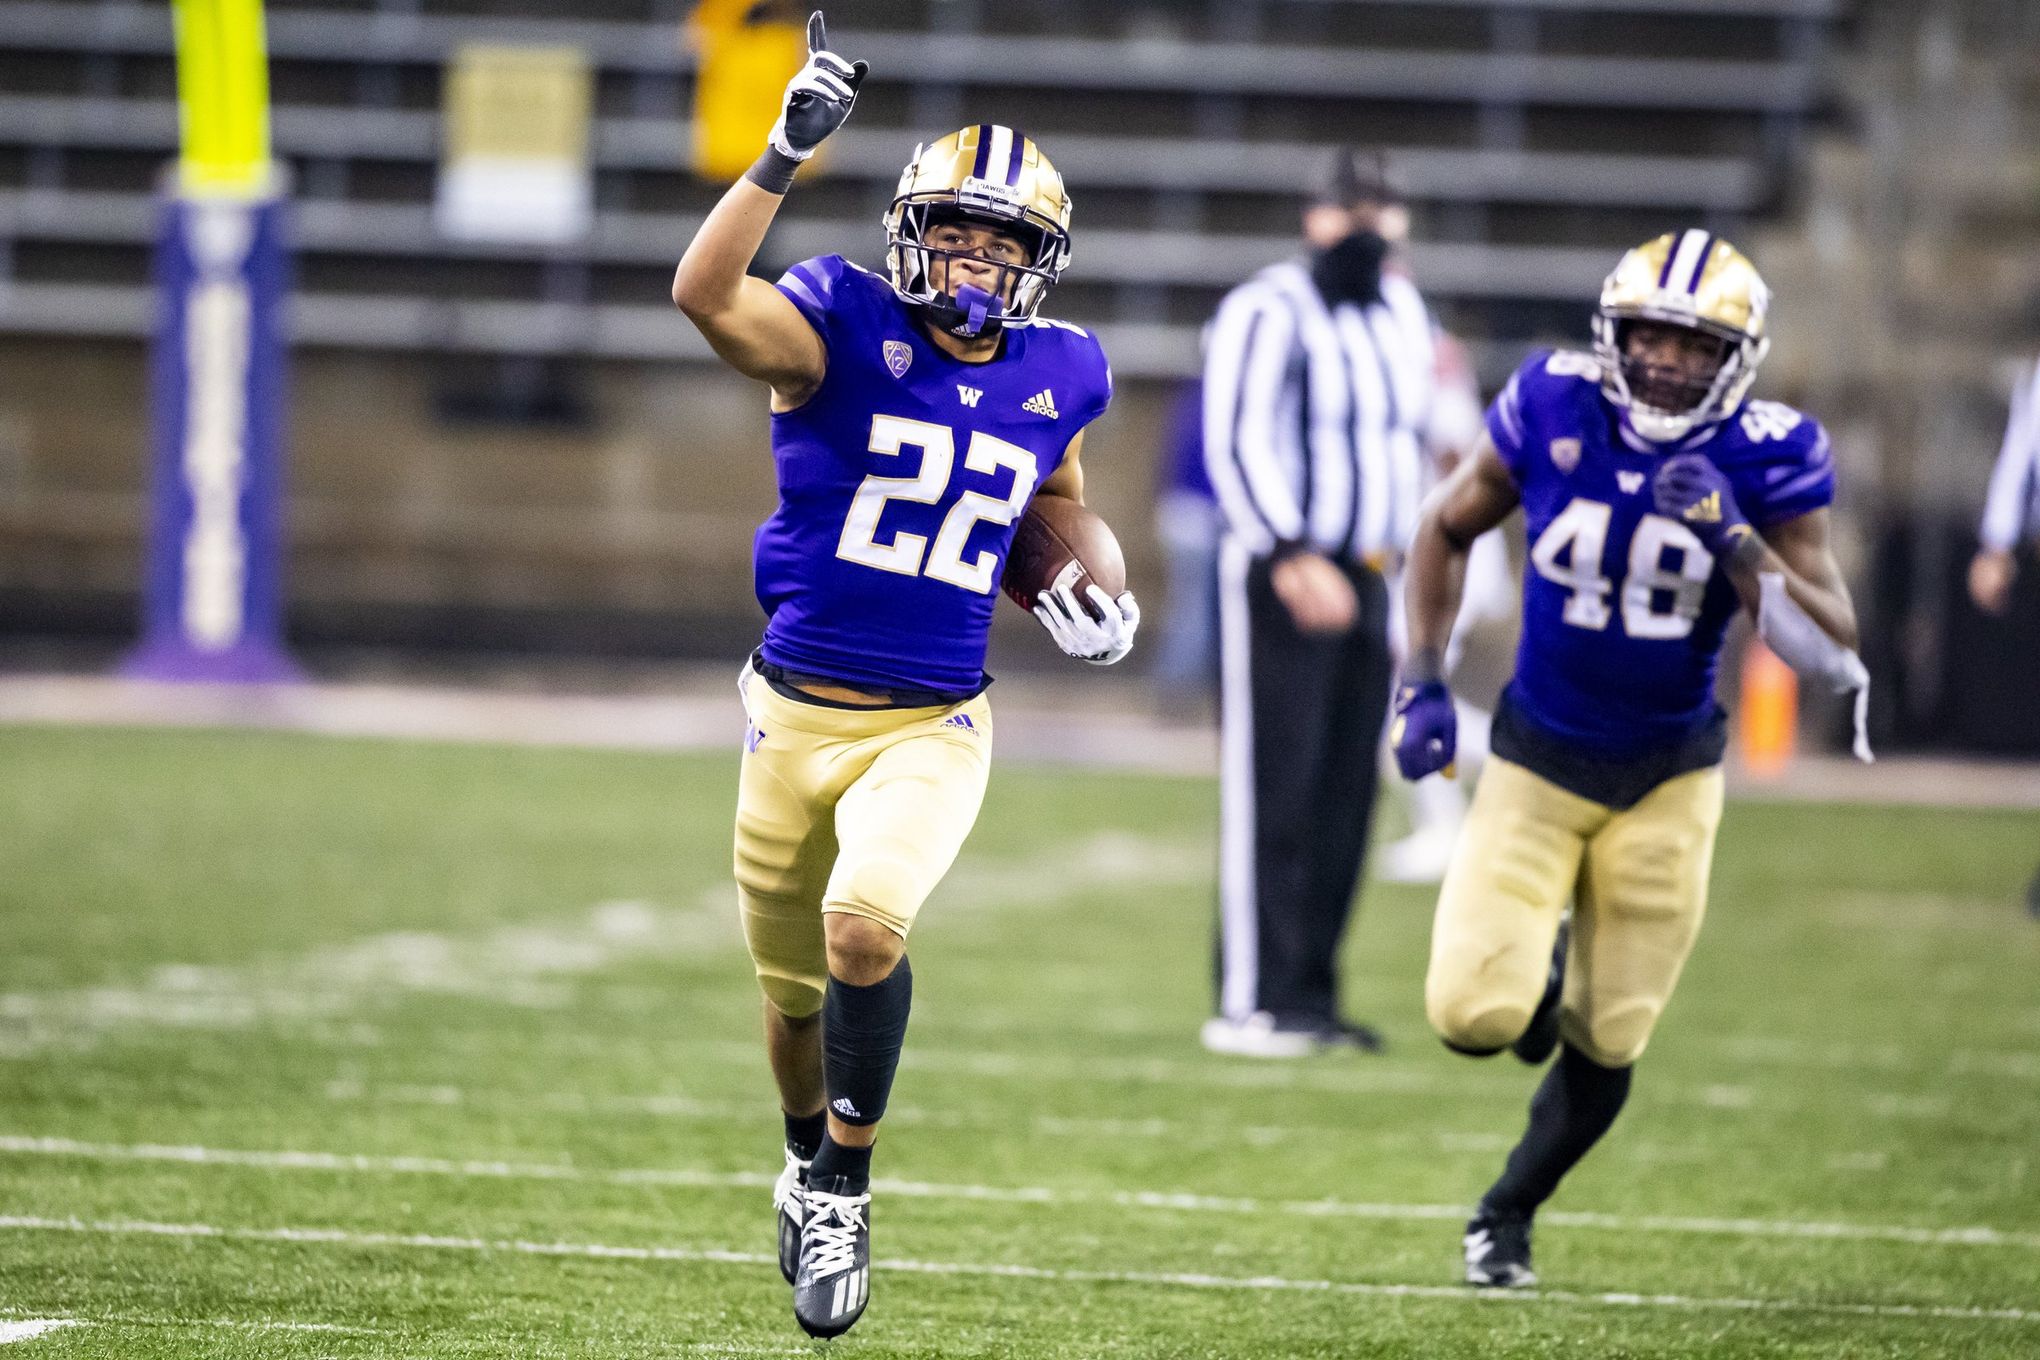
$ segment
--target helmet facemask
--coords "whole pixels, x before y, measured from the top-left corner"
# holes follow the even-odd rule
[[[1627,422],[1637,435],[1652,443],[1673,443],[1734,413],[1750,388],[1769,341],[1687,315],[1651,308],[1603,306],[1594,321],[1595,348],[1604,395],[1626,413]],[[1720,357],[1712,372],[1690,377],[1675,370],[1654,366],[1628,353],[1627,342],[1631,327],[1639,321],[1675,327],[1703,334],[1720,344]]]
[[[895,270],[895,291],[924,308],[935,327],[960,338],[979,338],[994,335],[1006,322],[1030,320],[1061,270],[1056,258],[1067,259],[1066,236],[1057,252],[1046,229],[1032,222],[966,211],[941,201],[897,202],[895,213],[887,216],[897,224],[889,233],[889,261]],[[1000,261],[965,249],[945,249],[928,243],[929,234],[942,225],[966,223],[1007,233],[1020,242],[1025,258],[1019,261]],[[966,259],[992,270],[989,288],[972,283],[952,283],[951,260]]]

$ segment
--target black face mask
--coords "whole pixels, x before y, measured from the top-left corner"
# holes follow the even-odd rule
[[[1347,235],[1331,246],[1315,253],[1311,267],[1314,282],[1328,305],[1350,302],[1363,305],[1380,300],[1381,266],[1390,246],[1385,238],[1372,231],[1360,230]]]

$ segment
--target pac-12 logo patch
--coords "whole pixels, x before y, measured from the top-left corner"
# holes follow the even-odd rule
[[[882,352],[885,364],[897,379],[904,376],[912,362],[912,351],[907,343],[897,340],[888,340],[883,343]]]
[[[1566,437],[1550,440],[1549,453],[1552,462],[1561,473],[1570,474],[1576,469],[1580,462],[1582,451],[1582,444],[1579,438]]]

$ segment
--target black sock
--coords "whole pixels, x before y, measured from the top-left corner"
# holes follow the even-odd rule
[[[810,1167],[809,1180],[810,1186],[828,1177],[841,1178],[847,1182],[844,1192],[853,1195],[865,1193],[869,1188],[872,1147],[851,1147],[839,1144],[825,1134]]]
[[[903,1044],[911,1002],[913,976],[906,956],[901,957],[888,977],[868,986],[855,986],[832,976],[827,983],[823,1012],[823,1057],[829,1109],[843,1123],[861,1127],[878,1123],[885,1112]]]
[[[1482,1211],[1508,1217],[1528,1217],[1552,1194],[1561,1179],[1609,1129],[1624,1103],[1630,1089],[1632,1069],[1601,1067],[1569,1044],[1564,1047],[1533,1098],[1528,1129],[1508,1157],[1505,1171],[1481,1200]]]
[[[813,1160],[826,1132],[826,1111],[818,1111],[812,1115],[799,1116],[783,1112],[786,1145],[801,1161]]]

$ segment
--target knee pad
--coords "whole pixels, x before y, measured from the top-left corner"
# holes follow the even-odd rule
[[[1606,1068],[1625,1068],[1633,1065],[1644,1053],[1662,1008],[1643,1000],[1612,1007],[1589,1018],[1569,1010],[1562,1016],[1561,1033],[1566,1041],[1599,1066]]]
[[[1427,1015],[1432,1026],[1447,1046],[1459,1052],[1480,1056],[1497,1052],[1519,1038],[1527,1027],[1534,1011],[1534,1001],[1529,1005],[1487,996],[1427,996]]]
[[[903,938],[931,888],[919,854],[904,842],[884,842],[865,851],[852,863],[839,865],[839,871],[832,879],[822,910],[847,912],[877,922]]]

